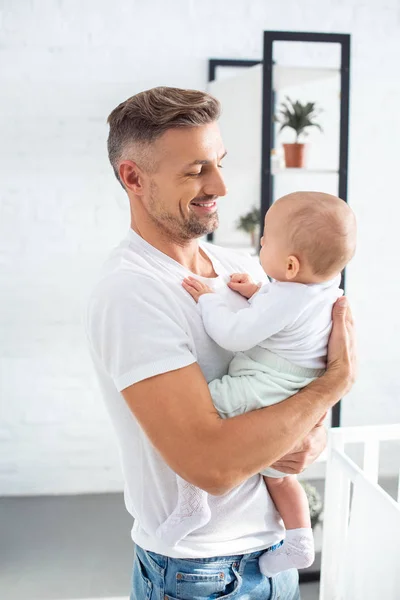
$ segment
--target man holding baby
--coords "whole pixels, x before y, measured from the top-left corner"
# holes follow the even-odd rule
[[[325,194],[299,193],[283,198],[267,214],[260,261],[198,240],[218,227],[218,198],[227,194],[221,170],[226,151],[217,124],[220,108],[218,101],[204,92],[171,88],[153,88],[124,101],[109,115],[109,157],[116,176],[130,198],[131,222],[127,236],[111,254],[90,298],[86,324],[91,354],[107,407],[118,437],[125,480],[125,503],[134,520],[132,532],[135,550],[131,596],[132,600],[234,598],[295,600],[299,598],[297,569],[308,565],[313,554],[306,508],[294,476],[314,461],[326,445],[326,433],[321,423],[325,414],[351,388],[355,377],[354,331],[350,310],[338,287],[338,275],[355,251],[355,218],[343,201]],[[310,219],[312,236],[301,234]],[[328,249],[320,250],[322,239]]]

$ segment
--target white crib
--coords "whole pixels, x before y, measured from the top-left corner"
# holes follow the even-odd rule
[[[400,441],[400,424],[383,426],[336,428],[331,430],[329,437],[325,492],[325,499],[321,575],[320,600],[400,600],[400,482],[398,493],[397,502],[378,485],[378,477],[380,441]],[[349,443],[364,443],[364,460],[362,470],[346,455],[345,446]]]

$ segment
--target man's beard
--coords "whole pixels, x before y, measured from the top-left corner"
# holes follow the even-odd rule
[[[149,216],[158,226],[162,228],[165,234],[176,241],[186,241],[206,235],[215,231],[219,224],[219,220],[217,211],[205,216],[201,219],[195,213],[190,211],[185,215],[180,205],[178,206],[180,217],[171,214],[163,208],[160,200],[159,189],[155,183],[151,182],[150,187]],[[200,202],[205,202],[215,200],[215,196],[206,196],[199,198],[195,198]]]

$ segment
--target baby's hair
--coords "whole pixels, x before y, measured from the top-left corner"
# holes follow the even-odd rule
[[[345,202],[335,196],[318,192],[296,192],[283,197],[275,203],[276,205],[290,203],[289,207],[287,229],[287,239],[291,254],[297,255],[306,259],[315,275],[323,277],[339,273],[351,259],[355,253],[356,239],[356,220],[353,212]]]

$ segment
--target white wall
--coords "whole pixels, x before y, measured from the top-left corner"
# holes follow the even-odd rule
[[[361,361],[359,382],[343,407],[345,424],[400,422],[400,385],[397,378],[400,282],[398,275],[399,200],[397,187],[400,89],[400,20],[398,0],[283,0],[279,2],[215,0],[81,1],[4,0],[1,4],[0,83],[1,128],[0,271],[1,300],[0,323],[0,494],[47,493],[121,489],[121,480],[116,446],[88,361],[80,319],[88,290],[104,257],[128,227],[127,202],[106,161],[106,117],[118,102],[143,89],[162,84],[205,89],[208,57],[262,58],[262,29],[340,32],[352,33],[350,176],[349,199],[359,218],[360,240],[358,254],[348,272],[348,290],[358,321]]]

